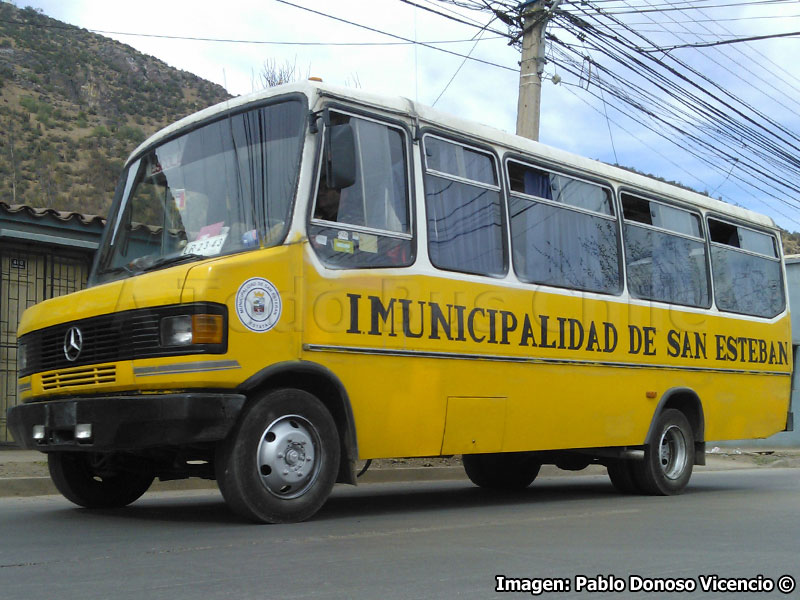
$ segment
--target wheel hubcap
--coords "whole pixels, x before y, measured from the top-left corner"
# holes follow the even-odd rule
[[[289,499],[301,496],[314,482],[319,471],[320,462],[318,452],[320,445],[320,438],[314,426],[308,420],[296,415],[288,415],[278,419],[268,426],[261,438],[257,451],[257,464],[261,481],[269,492],[280,498]]]
[[[661,437],[659,448],[659,460],[661,468],[664,474],[668,479],[675,480],[679,478],[684,472],[688,455],[686,441],[682,431],[679,427],[672,425],[665,430]]]

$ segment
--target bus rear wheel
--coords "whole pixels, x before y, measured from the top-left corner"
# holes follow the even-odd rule
[[[683,492],[692,474],[694,459],[694,436],[687,418],[683,413],[675,409],[666,409],[656,419],[651,438],[645,448],[644,461],[635,461],[633,472],[637,483],[644,493],[654,495],[674,495]]]
[[[517,453],[469,454],[462,457],[464,469],[469,479],[477,486],[490,489],[505,490],[520,490],[529,486],[538,475],[541,465],[530,453],[520,452]]]
[[[125,463],[111,455],[94,454],[79,452],[48,452],[48,466],[51,478],[59,492],[68,500],[79,506],[92,509],[123,507],[140,498],[149,488],[154,478],[154,473],[150,468],[138,463],[126,467]]]
[[[234,512],[254,522],[267,523],[286,523],[303,521],[314,515],[327,499],[334,485],[339,465],[340,450],[338,433],[333,418],[325,406],[314,396],[302,390],[280,389],[269,393],[252,404],[241,417],[238,425],[228,438],[219,445],[215,459],[215,470],[219,487],[225,501]]]

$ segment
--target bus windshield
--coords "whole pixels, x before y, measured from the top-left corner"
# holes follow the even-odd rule
[[[105,237],[92,278],[95,284],[177,264],[281,243],[288,227],[298,176],[304,124],[302,102],[291,100],[230,115],[173,138],[144,152],[126,167],[108,225],[111,229]]]

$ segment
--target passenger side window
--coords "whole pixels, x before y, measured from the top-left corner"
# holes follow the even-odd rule
[[[423,140],[425,163],[425,190],[430,260],[441,269],[501,277],[506,271],[506,258],[503,210],[495,160],[491,154],[430,135],[426,135]]]
[[[350,124],[355,142],[355,183],[340,190],[328,187],[323,167],[321,174],[309,229],[309,238],[319,257],[328,266],[343,268],[405,266],[413,263],[413,255],[407,148],[406,134],[402,129],[367,119],[331,111],[331,126]],[[323,166],[328,156],[323,156]]]
[[[693,212],[658,202],[623,193],[621,197],[624,219],[624,240],[627,269],[628,287],[632,297],[697,307],[709,307],[711,303],[707,270],[706,246],[699,216]]]
[[[596,292],[617,293],[621,288],[619,261],[618,230],[609,188],[513,161],[508,161],[507,166],[510,189],[510,210],[513,265],[516,273],[521,281]]]
[[[718,308],[725,311],[769,318],[779,314],[786,308],[781,266],[776,238],[771,235],[715,219],[709,217],[708,222],[711,245],[712,270],[715,289],[715,297]]]

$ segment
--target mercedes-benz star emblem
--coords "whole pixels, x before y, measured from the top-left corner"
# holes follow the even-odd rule
[[[77,327],[70,327],[67,331],[64,340],[63,348],[66,359],[73,362],[78,358],[82,350],[83,340],[81,330]]]

